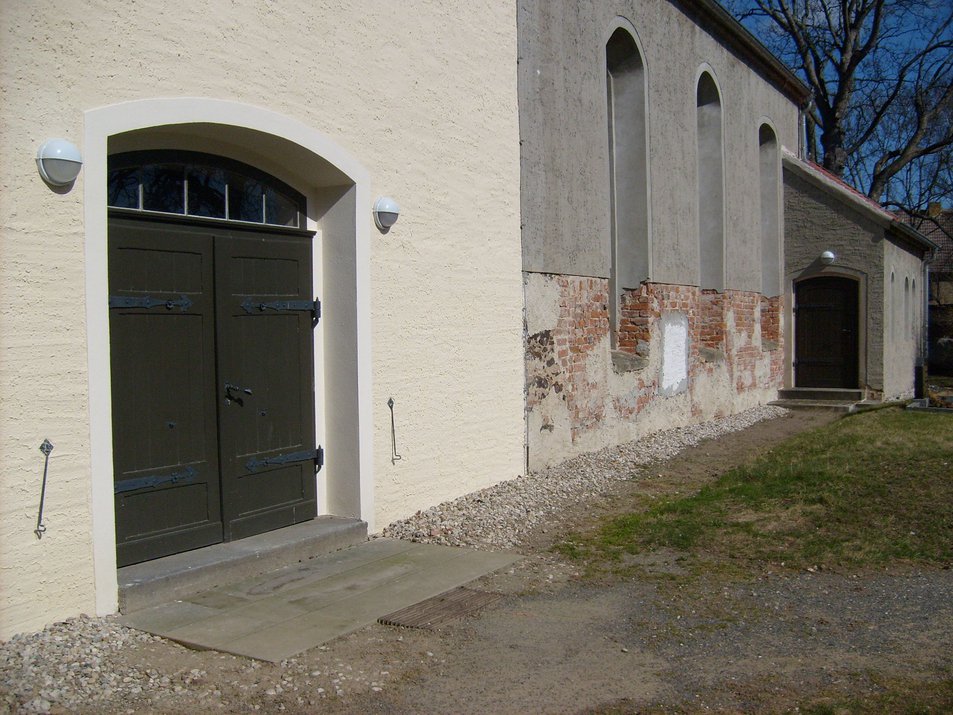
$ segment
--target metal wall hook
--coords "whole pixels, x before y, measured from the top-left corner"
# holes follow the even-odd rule
[[[395,401],[391,396],[388,400],[387,405],[389,407],[391,416],[392,455],[391,460],[393,465],[403,457],[397,453],[396,442],[396,436],[394,412]]]
[[[45,493],[47,481],[48,467],[50,454],[54,448],[53,444],[46,438],[39,448],[45,457],[42,482],[40,503],[36,526],[34,532],[39,540],[46,531],[46,527],[43,523],[43,514],[45,498]]]

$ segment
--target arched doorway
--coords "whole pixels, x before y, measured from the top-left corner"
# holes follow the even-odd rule
[[[312,329],[319,317],[319,304],[312,295],[312,231],[304,230],[305,198],[275,178],[239,162],[196,152],[152,151],[110,156],[108,179],[108,238],[110,337],[117,562],[121,566],[299,523],[317,515],[315,473],[323,461],[323,449],[315,445]]]
[[[857,281],[841,277],[820,277],[799,281],[795,287],[795,386],[800,387],[856,389],[858,386],[859,336],[858,317],[859,292]]]
[[[252,105],[224,100],[185,97],[135,100],[84,111],[84,206],[86,326],[89,373],[91,532],[97,615],[106,615],[118,609],[118,592],[110,333],[107,184],[109,157],[124,152],[167,149],[209,152],[251,164],[292,185],[307,198],[307,229],[318,231],[313,242],[311,297],[320,295],[324,306],[322,319],[314,331],[315,441],[325,447],[327,460],[315,479],[319,514],[363,519],[373,532],[374,500],[370,334],[370,174],[357,159],[318,129],[292,117]]]

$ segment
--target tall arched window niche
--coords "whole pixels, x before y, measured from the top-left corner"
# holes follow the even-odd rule
[[[892,340],[896,340],[897,336],[896,328],[898,321],[897,315],[895,277],[895,272],[891,270],[889,287],[888,304],[887,312],[888,328],[887,333]]]
[[[912,315],[912,302],[910,292],[910,281],[909,277],[905,277],[904,282],[904,289],[902,311],[902,320],[905,322],[907,327],[902,332],[901,337],[912,337],[912,326],[913,322]]]
[[[770,297],[777,296],[781,289],[780,218],[780,157],[776,134],[770,125],[763,123],[759,129],[759,168],[761,231],[762,294]]]
[[[646,92],[646,74],[643,58],[631,33],[620,27],[614,31],[606,45],[606,68],[608,133],[610,172],[611,232],[611,319],[614,346],[618,329],[622,294],[627,289],[633,289],[649,278],[649,233]]]
[[[722,111],[720,94],[712,75],[705,70],[698,80],[696,98],[697,130],[697,182],[700,276],[700,288],[705,289],[724,290],[724,183],[722,137]]]

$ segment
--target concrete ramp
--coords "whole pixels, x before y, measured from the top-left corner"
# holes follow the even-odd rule
[[[275,663],[376,621],[380,617],[445,592],[516,561],[519,555],[421,544],[391,539],[378,539],[262,575],[211,588],[179,600],[173,600],[122,616],[122,624],[156,634],[196,648],[217,650]]]

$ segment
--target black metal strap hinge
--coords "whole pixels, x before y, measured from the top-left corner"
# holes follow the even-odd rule
[[[109,308],[141,308],[150,309],[158,307],[165,307],[168,311],[177,308],[184,311],[192,306],[192,302],[186,295],[182,295],[177,299],[170,299],[154,298],[150,296],[135,297],[123,296],[110,296],[109,301]]]
[[[240,306],[249,314],[259,313],[267,311],[306,311],[311,313],[312,317],[315,322],[321,317],[321,305],[320,300],[301,300],[279,301],[263,302],[265,301],[255,301],[250,298],[246,298]]]
[[[148,488],[154,488],[158,486],[166,484],[189,483],[193,482],[198,474],[197,470],[192,466],[188,466],[184,469],[167,475],[153,475],[126,480],[116,483],[114,489],[115,494],[118,494]]]
[[[267,467],[311,460],[315,461],[315,471],[319,471],[324,463],[324,448],[319,446],[317,449],[283,454],[270,457],[261,460],[253,458],[246,462],[245,467],[247,471],[253,473],[261,470]]]

